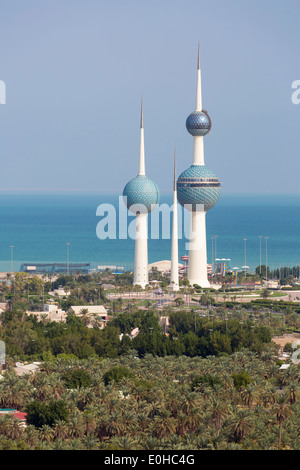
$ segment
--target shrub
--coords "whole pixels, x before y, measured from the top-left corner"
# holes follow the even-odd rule
[[[196,377],[192,382],[191,385],[191,390],[193,391],[202,384],[207,385],[214,389],[215,389],[215,387],[219,385],[223,385],[222,381],[219,377],[212,375],[208,374],[204,374],[206,375]]]
[[[26,408],[26,421],[28,425],[33,425],[38,428],[40,428],[44,425],[52,426],[58,421],[66,421],[69,413],[63,400],[53,400],[48,403],[42,402],[35,400],[30,403]]]
[[[251,377],[244,371],[243,372],[235,374],[232,376],[233,378],[235,388],[239,390],[241,387],[245,387],[251,383],[252,381]]]
[[[117,367],[113,367],[109,370],[103,375],[103,379],[106,386],[107,385],[113,382],[117,382],[117,383],[121,382],[124,378],[128,378],[133,376],[129,370],[122,366],[119,367],[115,366]]]
[[[67,387],[67,388],[72,389],[85,388],[89,387],[92,383],[92,379],[90,375],[85,371],[81,369],[76,369],[76,370],[68,372],[64,375],[63,379]]]

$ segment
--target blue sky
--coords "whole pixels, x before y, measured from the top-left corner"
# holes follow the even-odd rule
[[[197,50],[200,41],[203,94],[203,107],[208,110],[213,122],[212,133],[205,138],[205,163],[220,177],[224,193],[300,193],[299,177],[300,171],[300,106],[292,103],[292,82],[300,79],[299,59],[300,31],[299,25],[300,5],[299,0],[226,0],[158,0],[146,1],[124,0],[2,0],[1,5],[1,21],[0,38],[1,56],[0,79],[6,83],[6,105],[0,105],[0,134],[1,190],[96,191],[122,191],[127,181],[136,175],[138,166],[140,103],[143,95],[144,107],[146,174],[157,183],[162,191],[170,191],[172,187],[173,155],[176,146],[178,174],[192,163],[193,139],[185,129],[185,119],[195,106]]]

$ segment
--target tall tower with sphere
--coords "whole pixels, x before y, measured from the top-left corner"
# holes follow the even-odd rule
[[[211,131],[212,124],[211,119],[207,112],[202,109],[201,73],[200,62],[200,48],[198,48],[197,88],[196,97],[196,109],[188,117],[186,121],[186,127],[188,132],[192,135],[194,140],[193,159],[192,165],[187,169],[181,173],[177,181],[177,188],[178,200],[180,204],[190,211],[191,221],[190,229],[189,246],[188,280],[191,285],[197,284],[204,288],[210,286],[207,273],[206,219],[206,212],[216,204],[219,199],[221,191],[221,184],[214,172],[205,166],[204,157],[204,136]]]
[[[141,111],[140,138],[140,144],[139,167],[138,175],[127,183],[123,191],[123,197],[128,209],[136,215],[135,237],[134,274],[133,284],[141,286],[143,289],[148,283],[148,214],[159,204],[160,196],[160,192],[158,186],[146,176],[145,169],[144,129],[143,118],[143,104],[142,102]]]

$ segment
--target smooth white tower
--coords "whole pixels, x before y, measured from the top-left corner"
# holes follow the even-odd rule
[[[178,262],[178,217],[177,198],[177,194],[176,171],[176,153],[175,151],[174,162],[174,176],[173,199],[173,216],[172,235],[171,258],[171,262],[170,285],[170,289],[174,291],[179,291],[179,285]]]
[[[145,171],[145,156],[144,135],[143,112],[143,103],[142,101],[141,111],[140,134],[139,168],[137,176],[128,182],[124,189],[123,194],[128,209],[136,215],[135,240],[134,268],[133,279],[133,285],[138,285],[144,288],[148,283],[148,215],[156,206],[159,202],[159,190],[156,184],[147,177]]]
[[[138,285],[144,288],[149,283],[148,278],[148,212],[138,211],[136,213],[136,233],[135,246],[134,269],[133,285]],[[143,102],[142,104],[141,113],[140,136],[140,146],[139,169],[138,176],[145,176],[145,161],[144,138],[143,111]]]

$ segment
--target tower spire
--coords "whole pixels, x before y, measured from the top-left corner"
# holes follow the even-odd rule
[[[144,141],[144,132],[143,113],[143,99],[142,97],[141,106],[141,112],[140,131],[140,150],[139,167],[139,171],[138,175],[140,176],[144,176],[145,174],[145,160]]]
[[[174,181],[173,190],[176,191],[176,147],[174,150]]]
[[[201,81],[201,77],[200,58],[200,44],[198,44],[198,57],[197,76],[197,82],[196,101],[196,107],[195,111],[202,111],[202,98]]]
[[[141,117],[140,124],[140,128],[143,128],[144,127],[143,122],[143,98],[142,96],[141,103]]]

